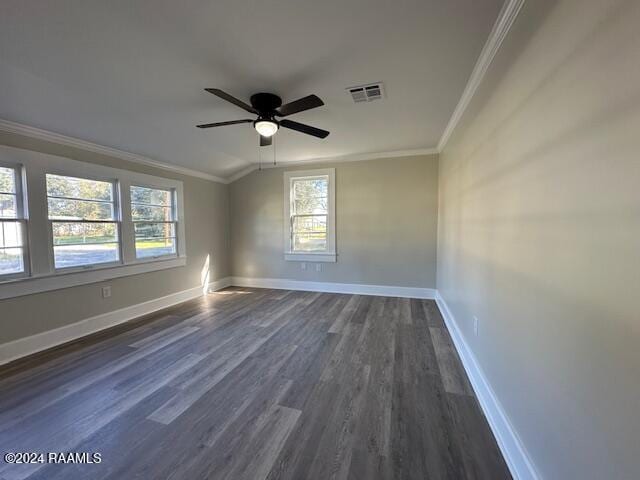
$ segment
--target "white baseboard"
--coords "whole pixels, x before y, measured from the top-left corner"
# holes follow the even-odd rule
[[[85,319],[78,322],[0,345],[0,365],[8,363],[19,358],[45,350],[117,325],[128,321],[169,307],[203,295],[203,287],[195,287],[186,290],[110,312]],[[209,291],[214,291],[229,286],[232,278],[226,277],[209,284]]]
[[[318,292],[335,293],[370,295],[427,299],[435,299],[436,290],[428,288],[375,285],[304,281],[274,278],[231,277],[233,286],[246,287],[280,289],[310,291]]]
[[[467,344],[459,328],[455,319],[441,295],[437,291],[436,301],[450,333],[465,370],[471,382],[473,389],[497,441],[499,447],[507,463],[513,478],[517,480],[539,480],[540,478],[525,448],[520,439],[471,350]]]
[[[226,277],[209,283],[209,288],[207,289],[211,292],[212,292],[226,288],[232,285],[232,277]]]

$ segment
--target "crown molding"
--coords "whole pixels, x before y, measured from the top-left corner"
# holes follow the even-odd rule
[[[228,183],[232,183],[241,178],[249,174],[255,170],[259,169],[259,165],[252,164],[252,165],[246,168],[239,171],[228,178]]]
[[[501,10],[490,34],[482,50],[460,99],[441,137],[437,147],[438,152],[442,152],[453,132],[463,116],[495,56],[511,28],[526,0],[506,0]]]
[[[229,180],[213,175],[183,167],[173,165],[157,161],[147,157],[75,138],[38,128],[2,119],[0,119],[0,131],[10,133],[17,134],[40,140],[51,142],[117,158],[131,162],[161,169],[184,175],[226,184]]]
[[[347,155],[328,157],[311,158],[302,160],[288,161],[275,164],[271,163],[263,163],[261,169],[280,168],[311,164],[336,163],[342,163],[364,161],[378,159],[395,158],[412,156],[431,155],[436,155],[440,152],[435,148],[421,148],[423,149],[402,150],[383,152],[375,152],[371,153]],[[260,168],[259,164],[254,164],[240,171],[228,178],[228,183],[232,183],[254,171]]]
[[[0,118],[0,132],[14,133],[36,139],[81,149],[117,158],[124,160],[189,176],[226,184],[234,182],[261,167],[257,164],[252,164],[248,167],[226,178],[216,176],[187,168],[160,162],[144,156],[105,146],[38,128],[6,120]],[[276,165],[263,163],[262,168],[273,168],[315,163],[333,163],[363,161],[384,158],[393,158],[410,156],[438,154],[438,150],[434,148],[421,148],[423,149],[404,150],[314,158],[281,163]]]

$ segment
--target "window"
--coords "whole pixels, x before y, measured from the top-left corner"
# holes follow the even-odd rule
[[[0,300],[25,295],[109,280],[121,277],[185,266],[187,262],[184,213],[184,183],[178,180],[151,175],[0,145]]]
[[[172,190],[138,186],[131,186],[131,216],[134,223],[136,258],[140,259],[176,255],[176,230],[174,194]]]
[[[291,249],[295,252],[305,252],[326,251],[327,243],[328,192],[328,178],[324,176],[312,178],[291,178]]]
[[[323,169],[321,170],[290,172],[285,172],[285,216],[286,220],[285,237],[285,260],[321,261],[330,262],[336,261],[335,242],[334,169]]]
[[[54,264],[56,269],[82,267],[119,262],[120,256],[119,228],[114,186],[113,182],[93,180],[84,178],[47,174],[46,179],[48,215],[51,224]]]
[[[26,273],[25,263],[25,237],[26,225],[22,208],[21,183],[19,179],[19,172],[18,168],[0,167],[0,279],[16,276],[20,276]]]

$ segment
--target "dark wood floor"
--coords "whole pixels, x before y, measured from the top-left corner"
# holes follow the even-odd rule
[[[434,301],[275,290],[233,288],[167,310],[155,318],[36,359],[0,378],[0,452],[99,452],[103,458],[100,464],[41,464],[11,465],[0,461],[0,479],[204,479],[351,479],[498,479],[511,478],[474,396]]]

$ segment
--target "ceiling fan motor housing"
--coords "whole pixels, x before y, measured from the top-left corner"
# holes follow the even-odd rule
[[[258,93],[250,96],[250,102],[253,107],[259,112],[260,116],[273,117],[277,108],[279,108],[282,104],[282,99],[278,96],[274,94],[268,93]]]

